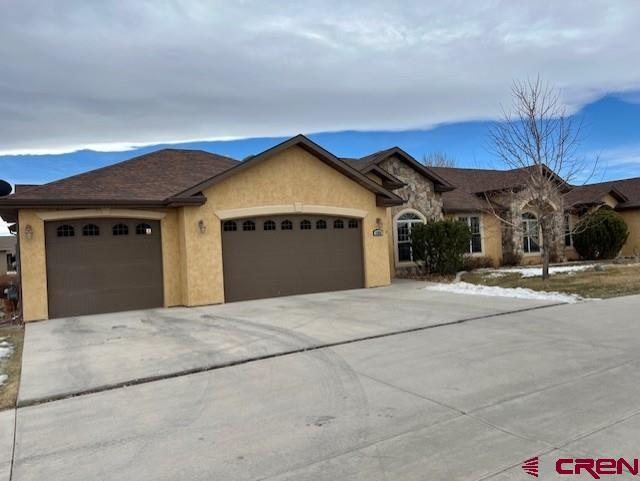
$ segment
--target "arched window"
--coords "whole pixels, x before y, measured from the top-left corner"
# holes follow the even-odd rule
[[[266,220],[263,225],[263,229],[266,231],[275,231],[276,229],[276,223],[272,220]]]
[[[341,219],[335,219],[333,225],[334,229],[343,229],[344,227],[344,221]]]
[[[303,230],[309,230],[313,227],[312,226],[310,221],[305,219],[300,222],[300,229]]]
[[[152,233],[152,229],[150,225],[146,223],[140,223],[136,225],[136,235],[151,235]]]
[[[99,226],[98,226],[94,224],[87,224],[83,226],[82,233],[83,236],[99,236],[100,233]]]
[[[358,220],[356,219],[349,219],[348,224],[348,228],[352,229],[357,228],[358,228],[359,224]]]
[[[327,225],[325,220],[320,220],[316,221],[316,229],[318,229],[323,230],[327,228]]]
[[[397,244],[397,254],[398,262],[413,262],[414,260],[411,244],[411,232],[414,225],[424,223],[424,219],[414,212],[406,212],[399,216],[396,222]]]
[[[112,234],[115,236],[125,236],[129,234],[129,230],[127,225],[125,224],[120,223],[115,225],[114,225],[112,229]]]
[[[537,219],[535,215],[530,213],[523,213],[522,216],[523,240],[523,249],[524,253],[535,253],[540,252],[540,233]]]
[[[283,220],[281,223],[281,230],[291,230],[293,229],[293,225],[291,221],[289,220]]]
[[[235,221],[225,221],[223,224],[223,231],[226,232],[232,232],[237,231],[237,225]]]
[[[243,231],[255,231],[255,222],[251,221],[252,220],[248,220],[243,222]]]
[[[57,237],[71,237],[75,236],[75,231],[73,226],[67,224],[63,224],[56,228]]]

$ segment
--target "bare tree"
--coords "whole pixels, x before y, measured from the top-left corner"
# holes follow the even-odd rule
[[[457,163],[455,159],[449,156],[443,152],[432,152],[423,156],[423,163],[428,166],[435,167],[456,167]]]
[[[512,200],[506,200],[504,193],[501,197],[502,205],[505,201],[513,205],[526,205],[526,209],[534,214],[542,237],[540,251],[543,264],[543,280],[548,278],[552,245],[556,239],[553,227],[557,228],[558,216],[563,220],[562,194],[567,192],[575,178],[593,174],[595,163],[590,170],[585,160],[576,154],[580,138],[581,125],[572,120],[561,101],[559,92],[538,78],[524,82],[514,81],[512,88],[512,104],[509,110],[503,108],[502,120],[495,124],[490,133],[493,150],[509,169],[521,169],[517,188],[510,192]],[[510,223],[517,229],[523,228],[521,218],[506,215],[493,207],[491,198],[487,196],[493,212],[504,222]]]

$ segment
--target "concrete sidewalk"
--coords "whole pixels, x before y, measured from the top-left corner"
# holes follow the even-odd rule
[[[19,401],[19,405],[135,382],[139,382],[272,355],[421,327],[547,305],[548,302],[504,298],[465,296],[427,291],[421,282],[401,281],[388,287],[277,298],[194,308],[159,309],[61,319],[27,324]]]
[[[0,481],[9,481],[14,440],[15,410],[11,409],[11,410],[0,411]]]
[[[542,479],[584,479],[549,474],[556,457],[636,457],[640,441],[640,325],[637,318],[640,296],[604,301],[558,306],[304,352],[221,369],[82,396],[19,409],[14,481],[158,480],[169,481],[249,480],[294,481],[424,481],[502,481],[528,478],[519,466],[525,459],[542,456]],[[299,334],[280,332],[279,342],[294,343]]]

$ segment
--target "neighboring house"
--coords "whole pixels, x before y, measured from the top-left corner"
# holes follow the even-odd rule
[[[527,208],[526,192],[520,189],[527,172],[425,167],[397,146],[359,159],[338,158],[300,134],[243,162],[203,151],[164,149],[117,164],[39,186],[17,185],[14,194],[0,199],[0,216],[16,224],[24,321],[153,307],[192,306],[285,295],[387,285],[393,275],[405,275],[416,270],[410,243],[411,230],[416,224],[449,216],[466,221],[472,232],[468,255],[489,257],[497,266],[510,256],[522,262],[539,262],[540,237],[535,217]],[[640,178],[573,189],[553,201],[558,211],[554,253],[560,258],[575,257],[569,232],[565,237],[565,227],[584,210],[605,203],[625,215],[631,234],[622,254],[636,254],[640,248]],[[499,221],[496,212],[513,220],[507,224]]]
[[[15,270],[16,239],[16,237],[12,235],[2,235],[0,238],[0,275],[5,275],[9,271]]]

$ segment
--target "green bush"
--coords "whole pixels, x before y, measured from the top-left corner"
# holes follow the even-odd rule
[[[600,259],[610,259],[617,256],[626,240],[629,234],[626,223],[620,215],[609,209],[604,208],[596,211],[585,216],[577,223],[573,237],[573,244],[575,249],[583,258],[595,260]]]
[[[411,235],[411,242],[414,259],[422,262],[426,273],[445,274],[454,274],[463,267],[463,255],[469,252],[469,245],[471,237],[471,233],[466,223],[455,220],[442,220],[440,221],[433,221],[423,224],[413,225]]]

